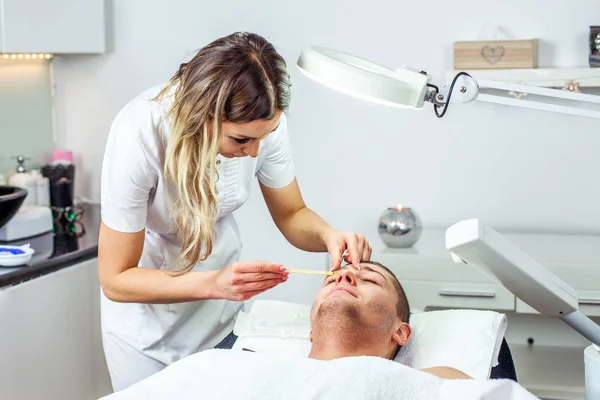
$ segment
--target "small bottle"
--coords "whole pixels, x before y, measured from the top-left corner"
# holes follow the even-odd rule
[[[23,156],[16,157],[18,164],[15,174],[10,177],[8,185],[27,189],[28,193],[23,202],[21,206],[33,206],[37,205],[37,186],[35,177],[29,173],[27,171],[24,164],[26,158]]]
[[[6,185],[6,181],[3,175],[1,173],[0,175],[0,185]]]
[[[40,170],[32,170],[31,173],[34,177],[36,181],[36,187],[37,205],[39,206],[50,207],[50,198],[49,179],[41,174]]]
[[[64,149],[55,149],[52,154],[52,158],[51,162],[52,166],[52,175],[57,178],[52,179],[50,183],[50,195],[51,205],[57,207],[68,207],[73,205],[74,176],[75,168],[72,151]]]

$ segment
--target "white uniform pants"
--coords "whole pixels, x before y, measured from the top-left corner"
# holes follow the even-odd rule
[[[108,333],[103,333],[102,337],[105,356],[114,392],[121,391],[138,382],[162,370],[166,365],[152,358],[147,356],[135,349],[118,337]]]

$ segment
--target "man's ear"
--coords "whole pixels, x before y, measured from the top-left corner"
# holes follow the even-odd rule
[[[409,324],[404,322],[400,322],[400,323],[396,330],[392,335],[392,339],[401,346],[404,346],[409,343],[410,339],[412,335],[412,330]]]
[[[313,335],[312,330],[310,330],[309,335],[309,340],[311,344],[313,341]]]

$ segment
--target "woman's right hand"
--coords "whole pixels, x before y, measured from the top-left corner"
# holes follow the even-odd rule
[[[289,272],[280,264],[264,262],[235,262],[217,272],[215,280],[215,289],[217,298],[235,301],[244,301],[267,290],[272,288],[288,279]]]

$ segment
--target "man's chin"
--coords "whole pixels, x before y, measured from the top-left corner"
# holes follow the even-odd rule
[[[329,296],[322,302],[317,310],[317,317],[332,318],[336,318],[340,317],[345,319],[360,320],[361,318],[361,310],[358,304],[352,300],[356,300],[352,295],[346,292],[340,292],[340,294]]]

